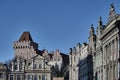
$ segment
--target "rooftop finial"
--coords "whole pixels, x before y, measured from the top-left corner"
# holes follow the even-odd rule
[[[93,27],[93,24],[91,24],[91,27]]]
[[[99,21],[98,25],[102,25],[102,17],[100,15],[99,20]]]
[[[99,20],[100,21],[102,21],[102,17],[100,15]]]
[[[110,11],[109,15],[115,14],[115,12],[114,3],[112,3],[110,9]]]
[[[114,3],[112,3],[111,6],[111,8],[114,8]]]

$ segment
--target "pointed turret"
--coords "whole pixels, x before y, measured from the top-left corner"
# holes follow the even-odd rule
[[[23,32],[23,33],[19,40],[17,41],[32,41],[33,42],[32,38],[30,34],[30,32]]]
[[[108,19],[107,24],[108,24],[115,19],[118,14],[117,15],[114,7],[114,4],[112,3],[110,7],[110,10]]]
[[[90,34],[89,38],[90,37],[95,34],[94,29],[93,23],[92,25],[91,23],[90,31],[89,36]]]
[[[102,32],[103,26],[102,19],[101,15],[99,18],[97,30],[96,29],[97,33],[97,36],[100,36]]]
[[[101,26],[103,24],[101,15],[99,18],[98,26]]]

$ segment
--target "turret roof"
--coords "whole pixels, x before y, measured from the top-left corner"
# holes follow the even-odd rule
[[[17,41],[32,41],[33,42],[32,38],[30,34],[30,32],[26,31],[28,32],[23,32],[23,33],[19,40]]]

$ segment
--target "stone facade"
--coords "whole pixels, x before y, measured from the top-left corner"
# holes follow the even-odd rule
[[[103,73],[103,79],[101,80],[116,80],[120,79],[120,73],[119,66],[120,68],[119,61],[119,57],[120,59],[119,55],[120,45],[119,47],[120,41],[120,15],[115,12],[115,10],[114,5],[111,5],[111,6],[108,19],[107,23],[105,27],[102,31],[102,33],[100,37],[101,43],[102,41],[103,56],[103,61],[102,66],[103,64],[103,71],[102,69]]]
[[[69,80],[119,80],[120,78],[120,59],[119,55],[120,49],[120,14],[117,14],[116,12],[113,4],[111,4],[110,10],[107,22],[104,26],[102,20],[102,17],[99,18],[98,24],[96,32],[95,32],[93,24],[91,25],[89,33],[89,38],[88,36],[89,42],[88,47],[85,48],[89,49],[85,51],[87,52],[82,53],[84,50],[85,49],[80,46],[78,48],[77,46],[73,49],[69,49],[71,50],[69,56],[70,61],[69,66]],[[87,53],[89,54],[86,54]],[[86,56],[87,55],[89,56]]]
[[[96,39],[96,44],[94,52],[92,52],[93,56],[94,68],[94,79],[97,80],[118,80],[120,79],[120,75],[119,72],[120,74],[119,66],[120,68],[119,61],[119,54],[120,50],[119,46],[120,42],[120,15],[115,12],[115,9],[113,4],[111,4],[108,20],[106,24],[107,25],[103,25],[102,23],[101,16],[98,23]]]

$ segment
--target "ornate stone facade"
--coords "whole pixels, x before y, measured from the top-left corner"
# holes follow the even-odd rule
[[[120,71],[119,66],[120,68],[119,62],[119,58],[120,58],[119,54],[120,50],[120,15],[115,12],[115,9],[113,4],[111,4],[108,20],[106,25],[103,25],[102,23],[101,16],[98,23],[97,32],[96,44],[94,52],[91,53],[93,53],[94,69],[94,79],[97,80],[119,80],[120,78]]]

